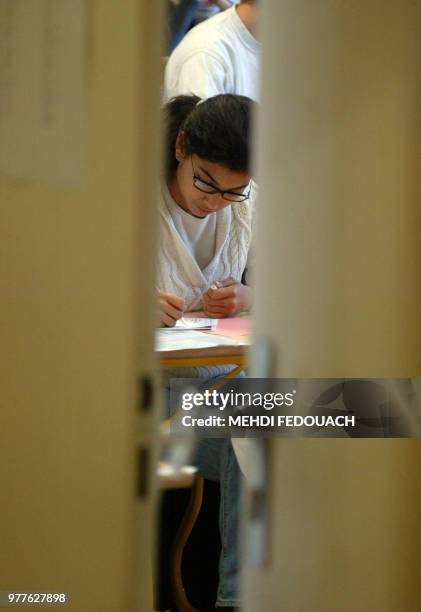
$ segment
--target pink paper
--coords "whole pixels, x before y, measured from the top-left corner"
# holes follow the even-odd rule
[[[234,317],[230,318],[217,319],[217,327],[215,331],[208,331],[205,333],[208,333],[225,336],[234,337],[249,336],[251,333],[251,323],[249,318]],[[197,318],[202,318],[200,317],[210,318],[202,311],[196,311],[192,312],[188,312],[182,315],[186,318],[190,317]]]
[[[247,336],[251,334],[251,329],[250,320],[247,318],[227,318],[223,319],[218,319],[217,323],[217,327],[213,334],[233,337],[242,336]]]

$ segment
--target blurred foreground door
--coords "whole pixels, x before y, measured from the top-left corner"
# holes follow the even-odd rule
[[[278,352],[273,374],[280,377],[420,377],[419,333],[420,329],[420,260],[419,241],[421,130],[421,3],[408,0],[343,2],[268,0],[264,3],[261,28],[264,50],[262,111],[258,139],[258,178],[261,185],[256,271],[255,339],[271,338]],[[421,489],[420,485],[421,441],[416,439],[278,439],[269,443],[267,560],[249,563],[246,582],[246,612],[260,610],[290,612],[403,612],[421,609]]]
[[[159,3],[68,0],[2,0],[0,7],[1,54],[0,61],[0,226],[1,382],[0,433],[0,591],[69,593],[71,610],[93,612],[151,610],[150,585],[150,540],[153,533],[151,486],[154,400],[152,390],[153,269],[156,187],[158,183],[160,47]]]

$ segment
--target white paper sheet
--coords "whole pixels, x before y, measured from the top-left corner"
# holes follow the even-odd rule
[[[182,318],[178,320],[173,328],[167,328],[173,330],[215,330],[217,325],[217,319],[205,318],[182,317]]]
[[[164,351],[201,348],[213,347],[223,345],[239,346],[244,344],[244,340],[233,339],[220,336],[215,336],[198,331],[192,330],[185,330],[179,333],[175,333],[170,329],[160,329],[156,331],[155,340],[155,351]]]

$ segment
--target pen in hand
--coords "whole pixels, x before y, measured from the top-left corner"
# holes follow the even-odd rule
[[[173,327],[178,319],[182,318],[185,308],[185,300],[181,297],[171,293],[162,292],[158,290],[158,318],[160,323],[168,327]]]
[[[223,287],[223,285],[220,281],[216,281],[211,285],[210,289],[213,290],[215,290]]]
[[[220,318],[233,316],[242,311],[248,309],[250,301],[250,289],[242,284],[233,277],[228,278],[214,282],[203,296],[203,300],[204,310],[207,315],[214,318]]]

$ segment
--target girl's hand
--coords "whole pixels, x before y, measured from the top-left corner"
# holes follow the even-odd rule
[[[251,304],[251,289],[233,278],[230,277],[221,281],[216,281],[208,291],[202,296],[204,311],[207,316],[214,318],[220,318],[232,316],[240,312],[248,310]]]
[[[185,304],[184,299],[174,294],[158,291],[158,320],[160,325],[169,327],[173,327],[178,319],[179,319],[183,316],[183,312],[185,308]]]

